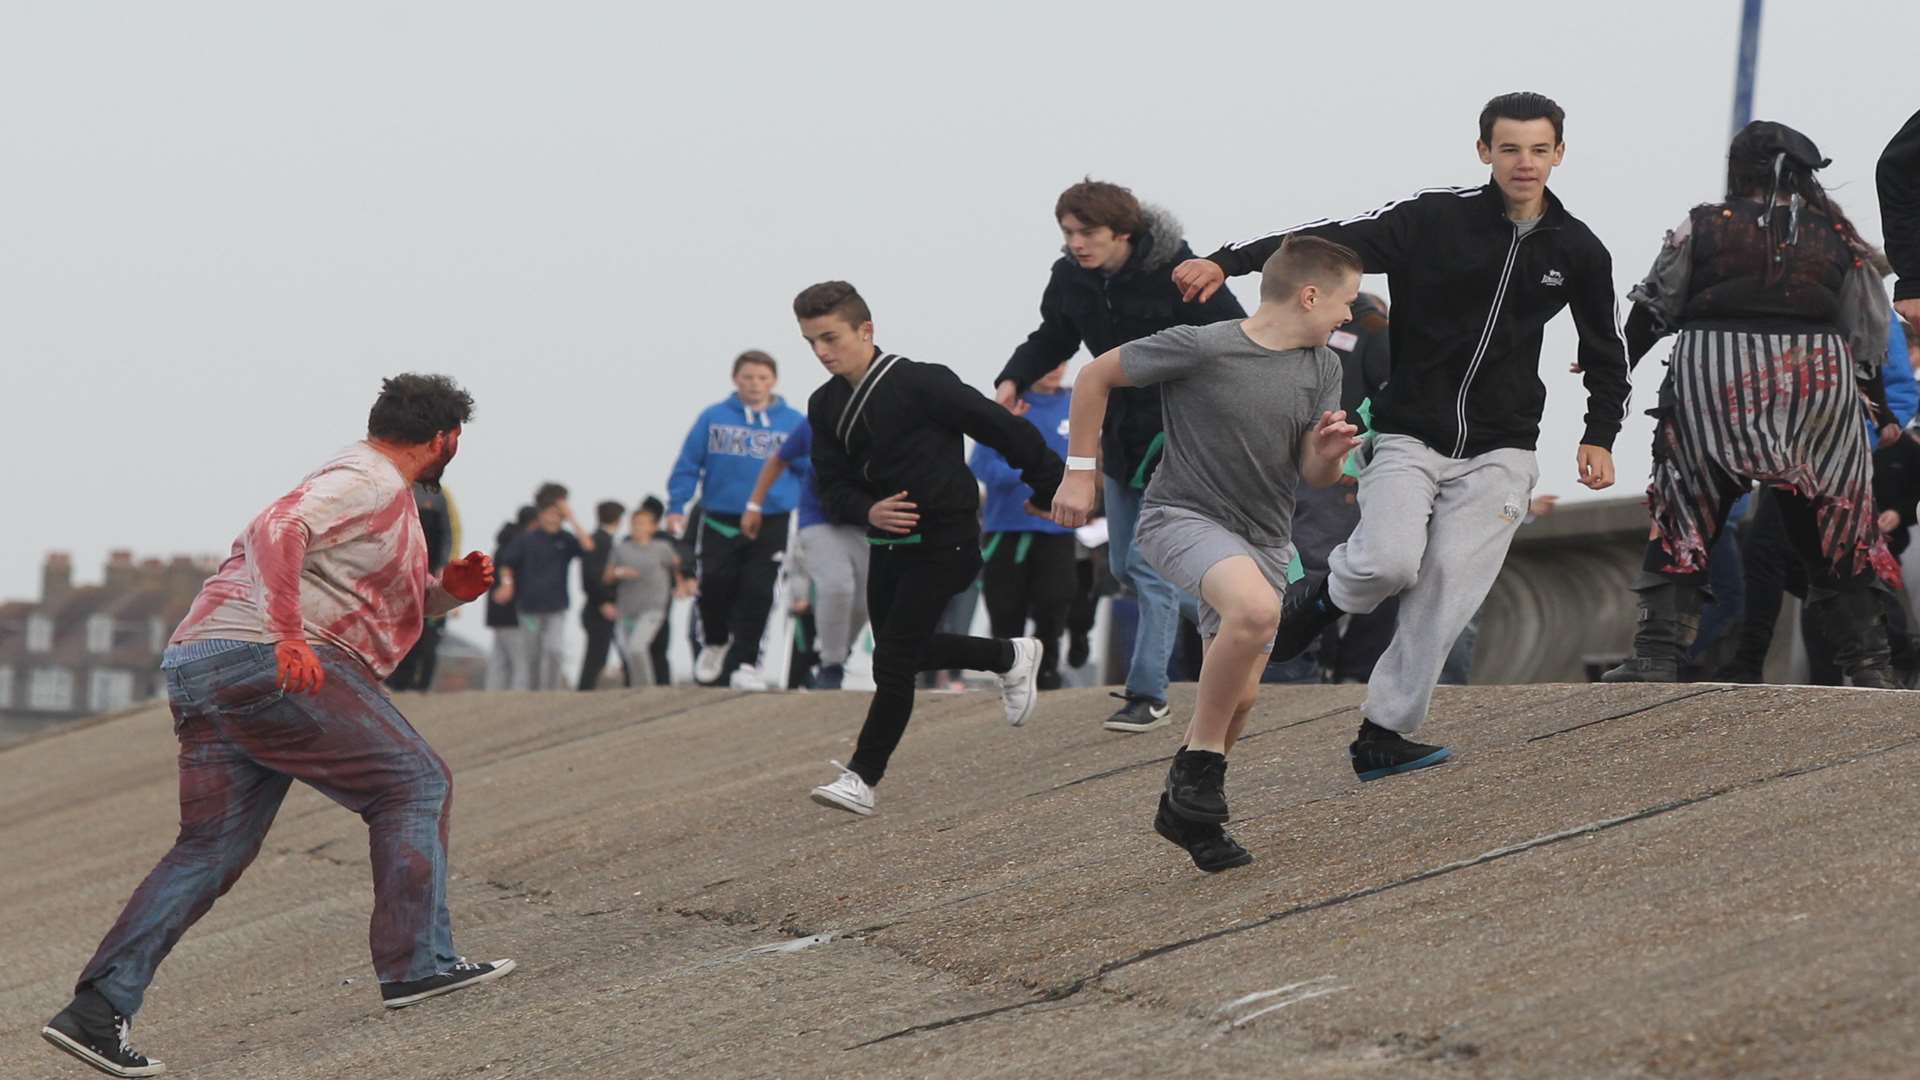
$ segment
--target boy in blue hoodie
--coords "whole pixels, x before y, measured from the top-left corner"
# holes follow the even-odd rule
[[[777,364],[769,354],[751,349],[734,359],[733,376],[736,393],[704,410],[691,429],[670,475],[667,532],[679,537],[687,530],[686,508],[698,489],[702,516],[695,530],[695,563],[700,589],[696,608],[703,647],[695,663],[695,681],[707,685],[726,685],[734,669],[757,664],[761,637],[767,621],[780,562],[787,546],[789,515],[798,502],[799,481],[789,474],[772,485],[763,503],[750,499],[762,466],[806,418],[775,395]],[[758,537],[744,534],[740,518],[750,510],[762,516]]]
[[[968,464],[985,489],[982,590],[994,638],[1024,638],[1029,617],[1043,650],[1035,687],[1040,690],[1060,689],[1059,659],[1060,644],[1077,583],[1073,530],[1028,513],[1025,508],[1034,495],[1003,455],[985,444],[977,444]],[[1071,391],[1060,386],[1067,365],[1063,362],[1036,381],[1021,397],[1027,408],[1019,413],[1038,430],[1051,450],[1065,458]]]

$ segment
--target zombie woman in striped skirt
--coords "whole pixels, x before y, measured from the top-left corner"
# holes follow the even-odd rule
[[[1672,682],[1698,625],[1711,551],[1733,502],[1758,482],[1774,489],[1793,549],[1808,568],[1810,617],[1855,685],[1892,688],[1885,627],[1874,599],[1872,553],[1878,534],[1871,494],[1871,454],[1865,421],[1885,394],[1878,375],[1888,332],[1887,299],[1867,261],[1870,250],[1813,175],[1828,163],[1805,136],[1778,123],[1754,122],[1737,134],[1730,149],[1727,200],[1698,207],[1670,234],[1647,279],[1628,294],[1635,305],[1626,327],[1630,356],[1636,364],[1662,336],[1678,332],[1659,399],[1650,498],[1653,532],[1635,589],[1642,605],[1632,658],[1603,676],[1608,682]]]

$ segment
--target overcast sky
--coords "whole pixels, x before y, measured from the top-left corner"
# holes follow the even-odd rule
[[[474,548],[545,479],[567,482],[583,515],[595,500],[658,493],[695,412],[727,394],[730,358],[749,346],[773,352],[796,405],[823,379],[788,315],[797,289],[828,277],[853,280],[873,303],[880,344],[985,385],[1031,326],[1059,238],[1050,214],[1057,191],[1086,174],[1123,183],[1182,217],[1197,251],[1317,215],[1356,212],[1423,186],[1483,182],[1473,148],[1477,110],[1494,93],[1530,88],[1554,96],[1568,111],[1568,156],[1551,187],[1612,249],[1622,290],[1652,261],[1661,232],[1721,189],[1739,0],[1453,3],[674,5],[548,3],[109,4],[67,1],[0,5],[0,357],[6,528],[0,535],[0,597],[35,597],[44,552],[69,549],[89,581],[107,551],[222,553],[248,518],[362,430],[382,375],[409,369],[452,373],[479,402],[448,480]],[[1825,177],[1866,235],[1879,237],[1871,170],[1881,147],[1920,102],[1920,4],[1880,0],[1770,0],[1759,65],[1758,115],[1802,127],[1835,162]],[[1571,496],[1583,390],[1565,370],[1574,338],[1564,315],[1549,332],[1542,489]],[[1645,488],[1650,422],[1636,414],[1619,443],[1620,495]],[[1651,362],[1635,381],[1645,401],[1661,376]]]

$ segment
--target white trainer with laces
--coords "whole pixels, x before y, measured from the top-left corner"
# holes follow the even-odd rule
[[[722,645],[704,645],[700,651],[695,664],[695,678],[698,683],[711,684],[718,680],[724,668],[728,645]]]
[[[1014,652],[1013,666],[1000,677],[1003,703],[1008,723],[1016,728],[1024,725],[1034,710],[1038,692],[1035,678],[1042,655],[1042,643],[1035,637],[1011,639]]]
[[[813,788],[811,794],[813,801],[825,806],[846,810],[862,816],[869,816],[874,813],[875,804],[874,791],[860,776],[837,761],[831,761],[832,765],[842,770],[839,778],[830,784]]]

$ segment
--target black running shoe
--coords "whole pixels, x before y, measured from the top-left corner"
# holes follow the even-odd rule
[[[814,678],[812,688],[818,690],[839,690],[843,689],[845,673],[843,664],[824,664],[819,669]]]
[[[1224,796],[1224,780],[1227,764],[1225,757],[1217,752],[1182,750],[1177,753],[1167,775],[1165,790],[1170,808],[1174,814],[1186,821],[1221,824],[1230,820],[1227,803]]]
[[[1370,721],[1363,721],[1358,738],[1350,744],[1349,752],[1354,770],[1360,781],[1371,781],[1440,764],[1450,758],[1450,750],[1444,747],[1424,744],[1408,740],[1398,733],[1375,725]]]
[[[381,989],[384,1006],[389,1009],[402,1008],[430,998],[494,980],[504,976],[515,969],[516,963],[509,958],[488,963],[471,963],[463,958],[450,969],[422,979],[398,982],[382,982]]]
[[[1253,855],[1227,835],[1222,827],[1216,824],[1186,822],[1171,812],[1167,797],[1163,792],[1154,822],[1154,831],[1187,852],[1197,868],[1205,872],[1215,873],[1254,862]]]
[[[1076,669],[1085,665],[1090,660],[1090,641],[1086,635],[1073,635],[1070,640],[1067,658],[1067,667]]]
[[[130,1018],[114,1009],[102,996],[89,989],[80,992],[69,1006],[47,1023],[41,1034],[46,1041],[101,1072],[118,1077],[146,1077],[159,1075],[167,1071],[164,1063],[146,1057],[130,1046]]]
[[[1120,699],[1125,703],[1105,721],[1103,726],[1106,730],[1133,733],[1141,733],[1159,728],[1167,725],[1171,707],[1164,701],[1137,695],[1111,692],[1110,696]]]
[[[1289,587],[1283,599],[1281,618],[1269,663],[1281,663],[1296,658],[1317,640],[1326,629],[1346,613],[1335,605],[1329,595],[1326,576],[1299,580]]]

